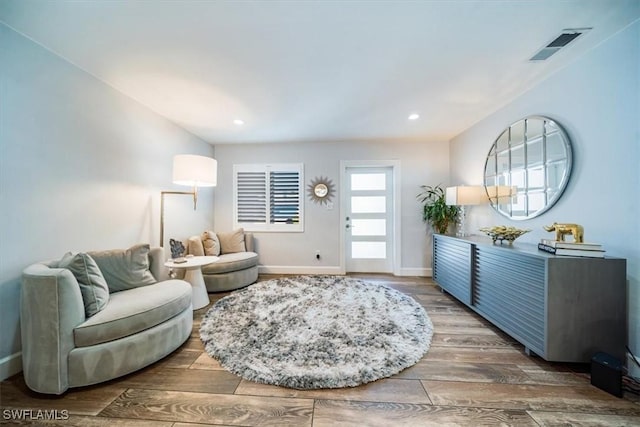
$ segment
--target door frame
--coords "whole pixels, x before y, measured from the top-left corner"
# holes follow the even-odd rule
[[[401,211],[401,203],[400,160],[340,160],[340,234],[339,239],[340,243],[339,252],[340,265],[339,267],[341,274],[346,274],[346,259],[345,242],[346,218],[347,214],[346,209],[347,203],[345,186],[348,185],[347,172],[347,168],[365,168],[386,167],[392,169],[393,189],[393,198],[392,202],[393,210],[393,221],[392,225],[393,233],[391,257],[392,255],[392,271],[395,276],[401,276],[401,229],[400,225]]]

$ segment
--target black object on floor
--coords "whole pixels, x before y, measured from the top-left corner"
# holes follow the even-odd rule
[[[622,384],[622,362],[608,353],[598,352],[591,358],[591,384],[617,397],[623,397]]]

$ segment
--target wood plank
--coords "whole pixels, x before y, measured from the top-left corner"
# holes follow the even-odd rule
[[[204,351],[204,345],[201,340],[199,334],[192,333],[192,335],[183,345],[184,348],[190,350],[200,351]]]
[[[186,391],[195,392],[212,393],[233,394],[240,381],[241,378],[225,370],[197,370],[165,368],[156,368],[152,367],[147,369],[134,373],[115,381],[119,386],[127,388],[139,388],[159,390]]]
[[[440,290],[434,286],[425,284],[410,284],[395,282],[379,282],[386,285],[393,289],[412,296],[423,295],[436,295],[440,294]]]
[[[499,334],[495,330],[488,328],[485,326],[480,325],[469,327],[470,326],[450,325],[446,325],[438,324],[434,326],[434,331],[438,333],[449,334],[455,334],[478,335],[486,335],[495,336]]]
[[[444,313],[440,314],[437,313],[433,314],[428,314],[434,325],[442,325],[472,327],[486,327],[490,326],[490,323],[476,315],[473,315],[469,313],[458,314]]]
[[[431,305],[420,303],[425,309],[429,315],[447,314],[456,315],[463,315],[467,313],[462,308],[453,306]]]
[[[529,382],[529,376],[521,369],[517,365],[501,364],[479,363],[472,363],[430,360],[423,359],[415,365],[406,369],[393,377],[394,378],[452,381],[483,382],[510,383],[516,384]]]
[[[336,389],[298,390],[242,380],[236,391],[236,395],[271,396],[294,398],[325,399],[334,399],[385,402],[408,403],[419,403],[430,404],[431,402],[419,381],[415,381],[400,379],[383,379],[356,387],[352,387]]]
[[[590,384],[590,375],[585,376],[574,372],[567,372],[543,370],[536,367],[529,367],[522,367],[523,372],[529,377],[528,383],[532,384],[555,385],[572,385],[581,384],[586,385]]]
[[[173,423],[172,427],[201,427],[205,426],[222,427],[234,427],[230,425],[212,424],[208,424],[196,423],[198,424],[192,423]]]
[[[528,371],[559,372],[571,372],[590,380],[590,364],[579,364],[556,362],[548,362],[541,358],[532,356],[527,359],[532,362],[522,366],[520,366],[523,370]]]
[[[127,389],[115,384],[108,383],[100,385],[71,389],[61,396],[37,393],[28,389],[21,375],[17,375],[0,383],[1,408],[6,409],[15,408],[49,410],[67,410],[69,414],[84,415],[96,415]]]
[[[588,413],[541,412],[539,411],[528,411],[528,414],[541,426],[557,426],[588,427],[609,427],[632,426],[640,426],[640,416],[607,415]]]
[[[448,425],[488,426],[505,425],[524,427],[538,426],[525,411],[482,408],[452,408],[427,405],[347,401],[318,400],[315,406],[313,426],[318,427],[350,426],[357,427],[365,426],[372,427],[406,426],[411,427],[419,426],[424,427]]]
[[[477,407],[511,409],[576,412],[622,415],[640,416],[640,406],[626,400],[617,398],[590,385],[576,386],[523,385],[517,384],[482,383],[422,380],[423,385],[435,405]]]
[[[413,276],[391,276],[386,274],[366,273],[359,273],[355,274],[346,274],[350,277],[361,279],[373,282],[379,282],[390,286],[395,284],[400,285],[415,285],[423,287],[437,288],[433,281],[429,278]]]
[[[150,420],[124,419],[90,416],[70,415],[67,419],[61,418],[57,420],[52,419],[46,420],[41,418],[30,417],[12,418],[6,418],[3,416],[1,424],[22,425],[31,426],[74,427],[171,427],[175,425],[169,421],[165,422]]]
[[[105,409],[101,412],[100,416],[123,418],[129,418],[190,423],[224,424],[234,426],[311,426],[313,407],[313,400],[307,399],[287,399],[271,397],[239,396],[235,395],[166,391],[129,389]]]
[[[481,363],[512,364],[525,366],[528,365],[535,365],[534,358],[525,355],[522,351],[511,348],[484,348],[480,347],[476,348],[468,347],[444,347],[432,346],[423,358],[423,360],[432,361],[438,360],[443,361]]]
[[[432,306],[455,307],[465,311],[469,309],[453,297],[445,293],[440,293],[438,294],[427,294],[415,295],[414,298],[420,303],[427,306]]]
[[[217,370],[224,370],[224,369],[217,360],[210,356],[206,353],[202,353],[190,367],[190,369],[194,369]]]
[[[185,346],[180,348],[168,356],[150,366],[158,368],[162,367],[163,368],[186,369],[190,367],[198,358],[202,353],[202,351],[188,348]]]
[[[472,382],[488,382],[518,384],[561,385],[587,385],[591,383],[589,378],[573,372],[546,371],[534,366],[523,366],[493,363],[475,363],[442,361],[422,359],[415,365],[406,369],[392,378]]]
[[[431,345],[436,346],[461,347],[485,347],[490,348],[501,347],[512,348],[516,347],[519,348],[522,346],[512,339],[507,339],[501,336],[495,335],[484,335],[462,334],[449,334],[436,332],[433,337]]]

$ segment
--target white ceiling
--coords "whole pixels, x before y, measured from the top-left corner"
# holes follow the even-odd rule
[[[436,1],[83,1],[6,0],[0,2],[0,20],[100,79],[210,143],[367,140],[372,139],[446,141],[477,122],[640,17],[640,0]],[[594,28],[543,63],[531,63],[527,59],[567,28]],[[406,117],[416,111],[421,119],[410,122]],[[246,123],[242,126],[232,124],[237,117]]]

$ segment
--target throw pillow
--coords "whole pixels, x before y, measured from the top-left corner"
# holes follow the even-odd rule
[[[105,278],[111,292],[115,292],[152,284],[157,282],[155,278],[150,271],[150,262],[149,258],[150,244],[139,244],[125,250],[120,249],[94,252],[89,253],[96,262]]]
[[[217,235],[212,231],[205,231],[202,235],[201,239],[203,243],[204,251],[205,255],[210,256],[216,256],[220,255],[220,242]]]
[[[109,291],[107,283],[95,261],[87,253],[76,253],[78,254],[66,253],[58,264],[58,268],[65,268],[71,271],[79,285],[85,309],[86,317],[90,317],[102,310],[106,306],[109,299]]]
[[[188,239],[188,254],[195,256],[204,256],[205,254],[202,240],[200,236],[193,236]]]
[[[242,252],[246,252],[244,233],[244,228],[239,228],[239,229],[224,233],[216,233],[220,243],[220,253],[222,254]]]

